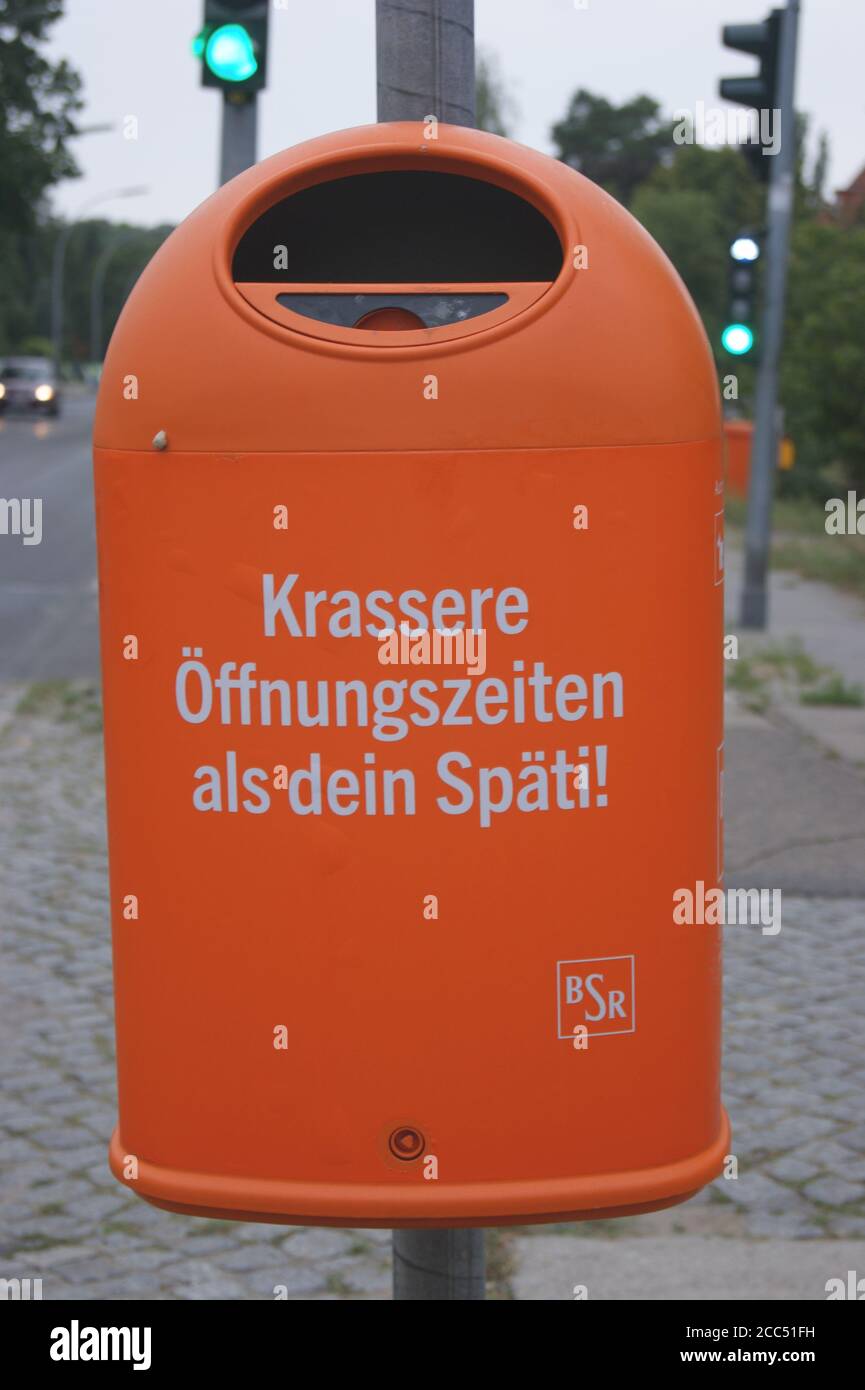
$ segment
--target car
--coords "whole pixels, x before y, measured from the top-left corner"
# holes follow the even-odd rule
[[[53,363],[46,358],[31,356],[14,356],[0,360],[0,413],[10,407],[40,412],[55,417],[59,414],[62,395],[58,378]]]

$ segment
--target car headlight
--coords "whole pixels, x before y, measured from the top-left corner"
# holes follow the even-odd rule
[[[4,398],[6,394],[6,388],[4,384],[0,381],[0,401]]]
[[[53,387],[48,384],[41,384],[35,388],[34,394],[37,401],[45,403],[53,399],[55,393]]]

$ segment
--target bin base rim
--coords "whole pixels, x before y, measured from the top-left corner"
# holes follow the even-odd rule
[[[467,1183],[338,1183],[298,1182],[195,1173],[156,1165],[136,1155],[139,1175],[134,1180],[124,1176],[123,1167],[131,1152],[115,1128],[109,1148],[109,1168],[120,1183],[153,1205],[176,1213],[210,1218],[286,1224],[384,1227],[391,1228],[504,1225],[604,1219],[615,1216],[636,1215],[684,1202],[720,1174],[730,1143],[730,1124],[722,1106],[718,1135],[708,1148],[677,1162],[652,1168],[576,1178]]]

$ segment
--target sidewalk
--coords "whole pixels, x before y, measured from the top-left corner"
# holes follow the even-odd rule
[[[669,1301],[816,1300],[826,1298],[826,1281],[836,1277],[846,1281],[848,1269],[862,1270],[862,1241],[838,1240],[739,1240],[683,1235],[606,1240],[575,1236],[551,1236],[521,1242],[519,1269],[512,1282],[517,1300],[573,1300],[576,1286],[584,1285],[588,1299]]]
[[[738,632],[739,603],[744,567],[743,551],[728,545],[726,556],[727,580],[726,591],[726,633],[739,633],[740,655],[744,657],[768,645],[785,646],[795,642],[820,665],[838,672],[848,684],[865,686],[865,605],[860,598],[842,593],[828,584],[805,580],[790,571],[772,571],[767,633]],[[840,757],[865,768],[865,708],[804,705],[792,698],[781,701],[777,712],[786,722]]]
[[[793,572],[773,570],[770,576],[769,626],[768,639],[782,642],[796,637],[820,663],[835,667],[850,681],[865,682],[865,604],[857,597],[843,593],[827,584],[803,579]],[[738,632],[740,596],[744,572],[744,555],[742,550],[732,545],[726,549],[726,590],[727,632]]]
[[[788,893],[865,897],[865,709],[802,705],[789,690],[774,694],[764,718],[749,712],[735,695],[728,693],[726,707],[727,822],[725,860],[728,886],[775,886]],[[743,570],[742,552],[727,548],[727,633],[739,635],[740,661],[756,651],[797,641],[806,654],[841,673],[847,682],[865,684],[865,605],[825,584],[806,581],[786,572],[771,572],[769,628],[765,633],[740,632],[737,619]]]

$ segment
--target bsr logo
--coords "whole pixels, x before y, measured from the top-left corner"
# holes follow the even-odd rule
[[[575,1031],[584,1036],[599,1035],[634,1031],[634,956],[627,956],[558,962],[557,1001],[559,1038],[574,1039]]]
[[[582,1003],[587,993],[597,1006],[596,1011],[584,1010],[583,1017],[584,1022],[595,1022],[618,1017],[625,1019],[626,1015],[624,1006],[625,990],[606,989],[603,974],[598,971],[585,977],[573,975],[566,977],[565,1002],[569,1005]]]

